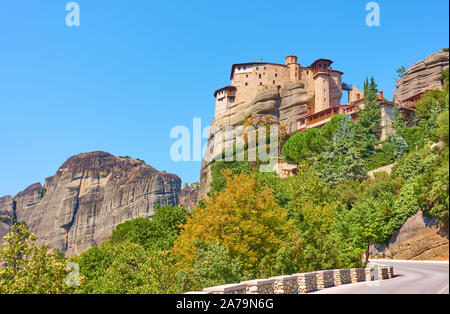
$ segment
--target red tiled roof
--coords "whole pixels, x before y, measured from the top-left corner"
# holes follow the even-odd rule
[[[323,62],[329,63],[327,64],[330,65],[334,62],[333,61],[329,59],[325,59],[321,58],[322,59],[318,59],[314,61],[311,65],[311,67],[315,64],[322,61]]]

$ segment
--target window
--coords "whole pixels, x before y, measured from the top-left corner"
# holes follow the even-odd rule
[[[260,82],[260,86],[262,86],[262,82]]]
[[[248,86],[248,82],[247,83],[246,81],[245,86]]]
[[[262,77],[260,73],[259,76],[260,79]]]
[[[246,78],[248,78],[248,74],[246,74]]]
[[[264,71],[265,70],[268,68],[264,67]]]
[[[275,81],[273,81],[273,85],[275,85]]]
[[[277,73],[275,73],[275,77],[277,77]]]

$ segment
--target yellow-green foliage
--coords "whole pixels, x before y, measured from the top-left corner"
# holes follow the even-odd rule
[[[51,252],[47,246],[37,247],[35,244],[35,237],[24,224],[16,224],[12,227],[12,231],[5,237],[7,244],[0,251],[0,262],[6,265],[0,268],[0,294],[58,294],[75,292],[74,288],[69,287],[66,283],[66,278],[68,274],[67,265],[67,261],[59,254],[55,252]]]
[[[195,208],[193,215],[182,228],[180,239],[176,242],[173,250],[178,260],[179,268],[189,268],[193,266],[196,252],[195,242],[199,240],[218,243],[227,247],[232,257],[239,260],[244,272],[256,275],[259,271],[260,261],[264,258],[274,258],[278,249],[287,235],[288,225],[285,212],[275,201],[272,189],[262,188],[257,180],[245,174],[237,175],[232,178],[229,171],[225,176],[227,181],[225,190],[206,201],[204,208]]]

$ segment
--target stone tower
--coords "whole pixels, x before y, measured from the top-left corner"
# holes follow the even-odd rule
[[[297,61],[297,56],[291,55],[286,57],[286,66],[288,67],[289,77],[289,81],[293,82],[298,81],[301,79],[300,63],[299,65]]]

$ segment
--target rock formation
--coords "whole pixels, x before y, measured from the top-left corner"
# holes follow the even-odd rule
[[[297,120],[307,114],[307,108],[313,102],[314,94],[308,93],[302,83],[292,83],[283,88],[274,88],[268,89],[258,94],[256,98],[248,102],[236,102],[230,106],[230,115],[215,116],[211,125],[211,129],[221,129],[229,125],[234,126],[242,124],[245,120],[250,118],[255,122],[262,120],[271,124],[277,124],[280,128],[283,127],[288,131],[297,129]],[[212,180],[210,167],[211,162],[204,160],[202,164],[200,180],[200,197],[205,197]],[[208,149],[213,150],[214,137],[214,133],[211,131],[208,141]]]
[[[439,51],[428,56],[425,60],[417,62],[404,73],[404,75],[396,84],[397,89],[394,93],[394,102],[402,106],[407,106],[410,102],[414,102],[414,97],[427,90],[434,89],[441,89],[443,84],[441,77],[442,71],[449,68],[449,52],[443,51]]]
[[[14,219],[13,200],[14,199],[10,196],[6,196],[4,197],[0,197],[0,245],[4,242],[3,238],[9,231],[12,223]]]
[[[177,205],[181,181],[176,175],[158,171],[145,163],[136,159],[128,158],[118,158],[108,153],[102,152],[95,152],[77,155],[70,158],[60,167],[54,176],[47,179],[43,188],[39,183],[32,185],[17,195],[14,200],[10,197],[0,199],[0,213],[10,213],[14,203],[17,221],[24,221],[36,235],[38,244],[46,244],[54,249],[62,251],[68,256],[72,256],[100,243],[109,237],[115,226],[126,220],[138,217],[152,217],[155,204],[166,205]],[[0,234],[5,233],[7,227],[1,225]]]
[[[371,257],[382,258],[390,258],[412,260],[448,259],[449,253],[449,233],[448,224],[445,226],[440,226],[437,219],[424,216],[422,212],[420,211],[409,218],[397,232],[395,235],[393,235],[387,244],[378,244],[371,246],[370,253]]]
[[[195,184],[185,184],[181,189],[179,193],[178,200],[179,198],[179,205],[189,210],[193,210],[196,205],[198,204],[199,196],[199,184],[197,183]]]
[[[20,192],[14,197],[15,205],[15,209],[16,217],[17,221],[21,221],[28,222],[31,214],[33,213],[33,210],[41,200],[44,194],[44,189],[40,183],[36,183],[31,185],[24,190]]]

